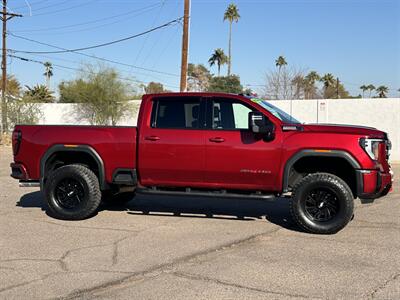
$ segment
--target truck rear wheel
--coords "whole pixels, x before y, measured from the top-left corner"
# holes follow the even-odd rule
[[[45,185],[45,197],[47,201],[49,209],[53,216],[59,219],[70,220],[81,220],[92,216],[96,211],[101,201],[101,193],[97,176],[91,170],[84,166],[74,164],[76,165],[67,165],[59,168],[50,174]]]
[[[322,234],[333,234],[344,228],[352,218],[354,207],[353,195],[351,190],[347,184],[340,178],[334,175],[326,173],[314,173],[305,177],[294,186],[291,201],[291,214],[294,221],[304,230],[311,233]]]

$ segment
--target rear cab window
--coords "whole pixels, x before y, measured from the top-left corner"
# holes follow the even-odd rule
[[[172,129],[199,129],[201,125],[202,112],[202,105],[199,97],[161,97],[153,100],[153,104],[151,120],[151,128]]]

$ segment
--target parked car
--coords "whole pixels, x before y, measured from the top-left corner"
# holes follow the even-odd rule
[[[79,220],[93,216],[102,201],[127,201],[133,198],[133,193],[195,195],[265,199],[285,195],[290,197],[292,218],[302,229],[313,233],[330,234],[341,230],[353,217],[354,199],[372,200],[386,195],[392,188],[392,173],[388,161],[391,144],[386,133],[373,128],[350,126],[303,124],[268,102],[240,95],[216,93],[170,93],[145,95],[142,100],[137,127],[75,126],[16,126],[13,135],[14,161],[11,165],[13,178],[19,179],[20,186],[40,186],[52,215],[60,219]]]

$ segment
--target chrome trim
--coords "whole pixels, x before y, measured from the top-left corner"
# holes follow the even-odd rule
[[[367,174],[369,174],[373,171],[369,170],[359,170],[360,173]]]
[[[36,181],[28,181],[26,182],[22,181],[24,182],[19,182],[19,187],[40,187],[40,182]]]

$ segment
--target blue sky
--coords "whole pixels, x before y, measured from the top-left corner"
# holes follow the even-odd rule
[[[206,64],[214,48],[228,49],[228,24],[223,22],[223,12],[231,1],[237,4],[241,17],[240,22],[233,25],[233,73],[240,75],[243,85],[250,85],[255,89],[264,83],[265,73],[275,67],[274,62],[277,56],[284,55],[289,65],[309,71],[314,70],[322,74],[330,72],[339,78],[352,94],[360,94],[360,84],[386,85],[391,89],[389,95],[398,97],[400,85],[400,0],[238,0],[234,1],[216,0],[212,1],[192,0],[189,62]],[[32,17],[24,0],[9,0],[9,9],[24,14],[24,18],[15,18],[8,22],[8,29],[13,34],[65,48],[78,48],[110,41],[141,32],[181,16],[183,12],[183,0],[148,1],[120,0],[28,0],[32,9]],[[113,65],[120,70],[122,76],[145,82],[156,81],[164,83],[168,89],[177,90],[179,85],[181,38],[182,27],[178,24],[135,39],[106,47],[89,50],[84,53],[156,71],[172,73],[168,75],[127,66]],[[43,66],[37,63],[24,62],[14,58],[8,61],[10,71],[25,85],[44,83]],[[78,69],[82,63],[98,61],[75,54],[32,54],[14,53],[19,56],[39,61],[50,61],[54,64]],[[20,39],[10,35],[8,39],[8,48],[33,51],[50,51],[55,49]],[[53,90],[61,80],[74,79],[76,71],[55,66],[52,84]]]

